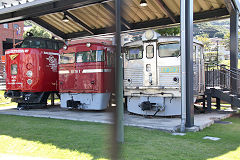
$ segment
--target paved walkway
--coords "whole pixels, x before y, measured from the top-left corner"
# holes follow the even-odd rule
[[[20,111],[15,108],[11,107],[0,107],[0,114],[17,115],[23,116],[42,117],[58,119],[63,119],[81,121],[94,122],[105,123],[109,124],[113,122],[112,119],[112,113],[109,111],[87,111],[69,110],[63,109],[59,107],[52,107],[48,109],[40,109],[24,110],[20,110]],[[161,130],[169,132],[176,132],[179,127],[181,120],[180,118],[159,118],[161,117],[146,118],[142,116],[134,115],[128,113],[124,113],[124,125],[129,126],[133,126],[145,128]],[[229,113],[217,112],[211,112],[213,113],[201,114],[196,114],[194,117],[195,122],[195,126],[187,129],[190,131],[198,131],[204,128],[209,126],[214,123],[214,120],[219,120],[224,119],[232,115],[228,112]]]

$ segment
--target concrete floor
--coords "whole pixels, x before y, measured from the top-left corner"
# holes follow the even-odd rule
[[[58,119],[63,119],[81,121],[94,122],[105,123],[109,124],[113,122],[112,119],[112,114],[110,110],[104,111],[89,111],[69,110],[63,109],[57,106],[53,107],[49,107],[48,109],[40,109],[22,110],[18,110],[14,107],[0,107],[0,114],[17,115],[23,116],[42,117]],[[181,120],[180,118],[174,118],[158,117],[146,118],[142,116],[137,115],[133,115],[126,112],[124,115],[124,126],[134,126],[144,128],[155,129],[170,132],[177,132],[179,127]],[[231,113],[227,112],[219,112],[215,111],[215,112],[203,114],[197,114],[194,116],[195,126],[187,129],[189,131],[193,131],[193,132],[201,130],[209,126],[214,123],[214,120],[219,120],[224,119],[231,116]]]

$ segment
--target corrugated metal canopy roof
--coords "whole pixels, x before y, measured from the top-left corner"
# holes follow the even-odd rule
[[[0,9],[0,23],[3,23],[21,20],[32,20],[55,34],[65,39],[101,34],[110,33],[114,31],[114,1],[112,0],[36,0],[35,1],[6,8]],[[122,30],[124,31],[156,27],[160,26],[165,27],[171,25],[177,25],[180,21],[180,0],[147,0],[147,7],[139,7],[140,0],[122,0]],[[232,8],[238,10],[239,4],[239,0],[194,0],[194,21],[204,21],[229,17],[229,12]],[[65,12],[70,22],[63,22],[62,20]]]

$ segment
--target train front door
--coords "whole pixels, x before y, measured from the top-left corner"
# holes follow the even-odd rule
[[[157,55],[156,42],[147,42],[149,43],[144,43],[144,52],[143,56],[144,66],[144,86],[157,86]]]

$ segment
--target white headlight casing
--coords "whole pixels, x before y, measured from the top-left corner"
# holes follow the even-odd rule
[[[30,79],[28,79],[27,82],[30,86],[32,84],[32,80]]]
[[[64,50],[67,50],[68,48],[67,44],[66,46],[65,44],[63,47]]]
[[[149,72],[151,71],[151,64],[147,64],[146,67],[146,71]]]
[[[86,47],[88,47],[88,49],[91,45],[92,44],[88,42],[87,44],[86,42]]]
[[[29,77],[32,77],[33,74],[32,71],[27,71],[26,75]]]
[[[154,34],[153,30],[147,30],[145,33],[145,37],[147,40],[151,40],[154,36]]]

